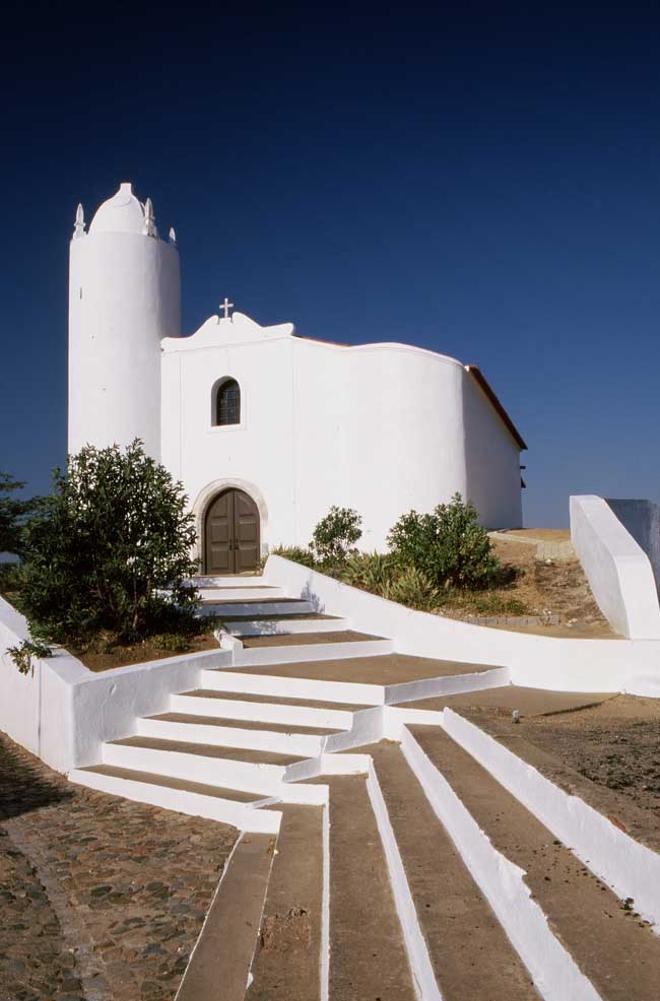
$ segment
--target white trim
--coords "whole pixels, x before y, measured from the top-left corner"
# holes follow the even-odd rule
[[[408,730],[403,728],[401,748],[405,758],[419,781],[436,815],[447,831],[469,871],[528,970],[544,1001],[603,1001],[592,984],[582,972],[569,952],[552,932],[545,915],[524,880],[524,871],[495,848],[442,774],[428,757]]]
[[[366,787],[378,829],[388,871],[396,910],[400,925],[416,997],[421,1001],[443,1001],[443,997],[436,980],[427,945],[421,927],[396,838],[394,833],[373,761],[371,758],[367,776]]]
[[[621,899],[633,898],[636,909],[645,919],[655,923],[653,931],[660,935],[660,855],[632,838],[578,796],[567,793],[490,735],[447,707],[443,712],[443,729],[563,843],[569,845],[576,856]]]

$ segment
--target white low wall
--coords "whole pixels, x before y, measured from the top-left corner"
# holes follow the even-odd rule
[[[606,502],[624,527],[641,547],[649,559],[655,578],[656,588],[660,593],[660,505],[651,501],[643,499],[613,499],[607,498]]]
[[[22,675],[6,651],[8,647],[19,646],[30,635],[25,618],[0,596],[0,684],[2,691],[0,702],[0,728],[15,741],[42,759],[52,767],[60,771],[67,771],[72,759],[73,703],[72,695],[75,684],[91,673],[77,660],[64,652],[57,652],[51,659],[34,660],[32,669],[27,675]]]
[[[232,655],[221,651],[209,651],[96,673],[92,672],[64,650],[56,650],[51,658],[34,659],[32,671],[22,676],[6,651],[29,637],[27,621],[9,603],[0,597],[0,730],[55,769],[64,772],[100,761],[101,742],[132,734],[137,716],[152,714],[167,710],[170,692],[196,688],[202,668],[227,665]]]
[[[549,637],[489,628],[413,610],[344,584],[278,556],[269,556],[264,574],[268,580],[285,588],[290,595],[304,597],[312,602],[317,610],[351,617],[354,629],[393,639],[396,651],[406,654],[510,668],[512,682],[524,686],[558,690],[592,692],[624,692],[660,698],[660,640],[596,640]]]
[[[570,497],[570,516],[572,541],[600,609],[615,629],[629,639],[660,639],[660,610],[654,574],[648,556],[619,520],[604,498],[588,495]]]

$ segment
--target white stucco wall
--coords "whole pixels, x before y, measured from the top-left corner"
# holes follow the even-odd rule
[[[482,523],[489,529],[522,527],[522,504],[520,466],[520,449],[473,376],[464,369],[462,390],[466,472],[466,496],[477,506]]]
[[[193,337],[163,341],[162,373],[162,459],[175,476],[182,480],[201,523],[205,505],[222,486],[239,485],[254,497],[262,511],[262,545],[307,544],[316,523],[333,504],[355,508],[363,517],[362,549],[384,549],[388,531],[401,514],[413,508],[426,512],[458,491],[484,508],[484,522],[501,528],[520,524],[520,485],[518,448],[492,407],[458,360],[398,343],[348,347],[294,337],[292,325],[264,328],[236,312],[230,320],[210,318]],[[227,375],[237,379],[241,388],[241,424],[233,428],[211,426],[211,392],[217,380]]]
[[[68,449],[71,454],[87,443],[102,447],[114,444],[126,445],[138,436],[144,441],[147,452],[157,459],[160,454],[160,343],[162,337],[177,337],[180,333],[180,284],[178,252],[174,246],[155,237],[123,228],[121,211],[117,220],[112,219],[105,225],[121,227],[116,231],[104,228],[80,235],[71,241],[69,291],[69,368]],[[124,209],[142,215],[135,198]],[[140,222],[131,216],[129,223]]]
[[[572,541],[600,609],[615,629],[624,636],[633,639],[660,639],[660,611],[656,586],[651,565],[646,554],[620,521],[606,501],[598,496],[588,495],[570,497],[570,517]]]

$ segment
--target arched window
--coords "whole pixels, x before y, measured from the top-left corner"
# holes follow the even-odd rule
[[[217,388],[215,402],[214,423],[218,426],[235,425],[240,423],[241,412],[240,388],[238,383],[235,379],[229,378],[221,382]]]

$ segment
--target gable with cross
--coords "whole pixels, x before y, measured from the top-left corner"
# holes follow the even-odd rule
[[[234,308],[234,303],[230,302],[225,295],[224,302],[220,304],[219,308],[224,314],[224,319],[229,319],[229,310]]]

